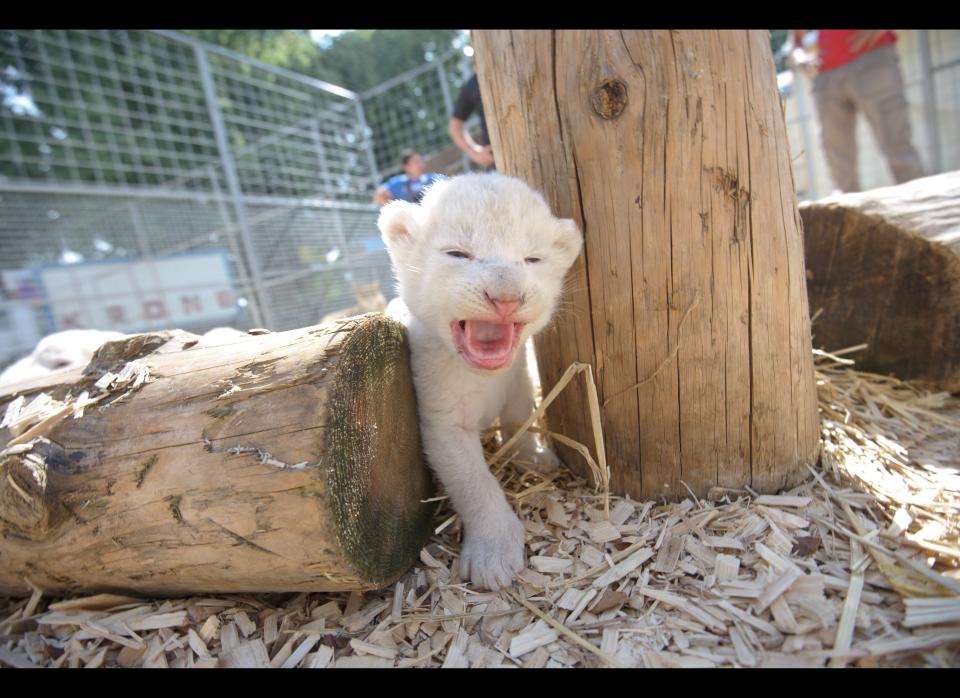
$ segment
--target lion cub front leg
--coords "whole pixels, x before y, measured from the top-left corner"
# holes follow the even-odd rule
[[[460,556],[459,571],[461,577],[487,589],[496,590],[509,585],[515,575],[524,568],[525,528],[508,502],[498,482],[491,472],[484,456],[478,432],[447,424],[424,423],[421,428],[427,460],[449,496],[452,505],[463,521],[464,535]]]

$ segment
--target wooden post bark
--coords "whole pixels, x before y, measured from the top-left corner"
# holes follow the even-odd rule
[[[568,300],[552,331],[542,333],[537,345],[545,389],[576,359],[595,365],[613,491],[638,497],[703,495],[714,485],[771,492],[801,481],[818,455],[818,428],[801,236],[785,128],[766,31],[486,31],[474,32],[477,68],[498,170],[521,177],[544,192],[556,213],[579,221],[585,236],[585,253],[570,273]],[[592,444],[584,394],[568,390],[547,413],[551,430]],[[578,463],[577,456],[562,448],[567,463]]]
[[[960,172],[950,172],[889,187],[835,196],[801,205],[810,306],[817,318],[813,325],[815,344],[830,351],[865,343],[867,348],[850,355],[861,369],[884,374],[890,373],[937,390],[960,391]]]
[[[432,481],[422,458],[407,346],[401,325],[382,316],[370,315],[299,330],[244,338],[217,346],[205,346],[187,333],[137,335],[102,347],[82,377],[76,373],[24,390],[36,396],[38,388],[74,406],[82,389],[104,397],[75,418],[71,407],[24,434],[27,424],[0,430],[0,443],[7,445],[0,460],[0,592],[29,592],[28,581],[48,591],[131,591],[154,595],[191,593],[322,591],[378,588],[392,582],[414,562],[430,531]],[[107,371],[117,372],[134,359],[151,380],[133,389],[129,383],[100,390],[93,385]],[[0,415],[12,401],[0,395]]]

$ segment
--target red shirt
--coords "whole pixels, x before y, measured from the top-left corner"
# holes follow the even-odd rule
[[[850,46],[850,39],[856,30],[828,30],[820,29],[818,35],[818,51],[821,62],[818,71],[822,73],[840,67],[851,62],[866,52],[883,46],[892,44],[896,42],[896,36],[892,31],[888,31],[875,43],[857,52],[853,51]]]

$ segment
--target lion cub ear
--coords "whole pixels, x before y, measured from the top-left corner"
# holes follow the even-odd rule
[[[569,268],[579,255],[583,245],[583,237],[575,222],[571,219],[558,219],[556,222],[556,237],[553,242],[552,247],[558,252],[564,269]]]
[[[381,210],[377,225],[381,232],[383,240],[391,254],[400,253],[409,248],[413,241],[420,235],[419,206],[403,200],[394,200],[385,205]]]

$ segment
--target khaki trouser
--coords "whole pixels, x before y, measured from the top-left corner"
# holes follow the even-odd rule
[[[911,141],[911,128],[898,56],[894,45],[888,45],[869,51],[850,63],[818,75],[813,82],[813,92],[818,112],[823,146],[830,171],[835,184],[841,191],[860,191],[857,164],[857,147],[855,137],[856,114],[858,110],[863,112],[886,159],[896,182],[900,183],[923,176],[921,161]]]

